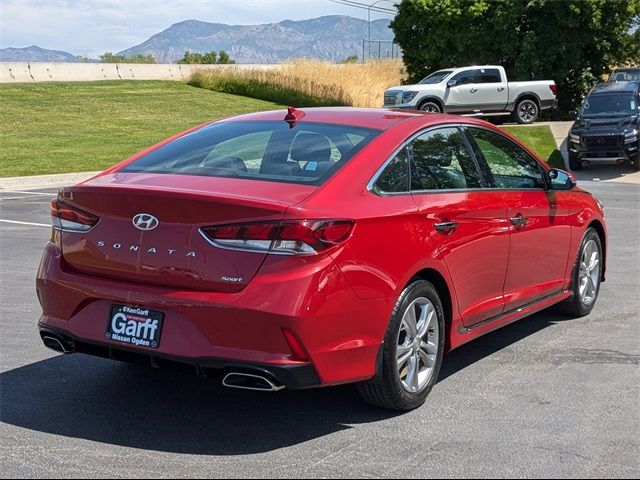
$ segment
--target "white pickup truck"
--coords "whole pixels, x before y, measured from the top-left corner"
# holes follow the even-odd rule
[[[508,82],[505,70],[499,66],[472,66],[441,70],[431,74],[418,84],[395,87],[386,91],[384,95],[384,107],[406,109],[420,110],[432,113],[451,113],[484,116],[497,116],[512,115],[515,121],[524,124],[532,123],[537,119],[541,110],[548,109],[556,106],[557,87],[554,81],[540,81]]]

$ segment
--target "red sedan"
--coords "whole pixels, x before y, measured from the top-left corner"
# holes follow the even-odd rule
[[[486,122],[464,117],[381,110],[293,109],[241,116],[197,127],[151,148],[81,184],[63,189],[52,203],[53,232],[37,275],[37,292],[44,311],[38,326],[45,345],[66,353],[78,352],[161,367],[186,367],[201,375],[220,375],[227,387],[271,391],[357,383],[364,400],[389,409],[408,410],[421,405],[434,385],[445,353],[486,333],[558,303],[571,315],[587,315],[594,306],[605,271],[607,234],[602,207],[593,196],[577,187],[571,174],[550,168],[518,141]]]

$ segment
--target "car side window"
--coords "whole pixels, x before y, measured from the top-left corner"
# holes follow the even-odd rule
[[[453,127],[428,131],[415,139],[410,146],[413,160],[411,180],[412,190],[431,190],[454,189],[481,188],[480,178],[476,166],[459,130]]]
[[[383,193],[409,193],[409,159],[406,147],[402,149],[386,167],[380,175],[375,185],[376,190]]]
[[[485,173],[488,188],[527,189],[538,189],[546,187],[542,169],[538,162],[523,149],[507,138],[498,133],[487,130],[475,128],[467,128],[477,147],[481,164]]]
[[[451,80],[456,82],[456,86],[474,83],[478,83],[478,70],[474,69],[475,70],[467,70],[460,72],[454,76]]]
[[[502,81],[499,69],[480,69],[480,83],[501,83]]]

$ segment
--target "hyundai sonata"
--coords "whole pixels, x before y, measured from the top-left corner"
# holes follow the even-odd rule
[[[278,111],[241,116],[200,126],[148,149],[81,184],[63,189],[51,204],[53,230],[37,276],[37,292],[44,312],[38,325],[45,345],[65,353],[77,352],[164,368],[181,367],[203,375],[218,375],[226,387],[270,391],[356,383],[365,401],[390,409],[409,410],[422,404],[436,381],[445,353],[486,333],[556,304],[573,316],[587,315],[594,307],[604,275],[607,238],[602,206],[593,196],[578,187],[571,174],[551,168],[515,139],[485,121],[455,116],[379,110],[290,108],[288,112]]]

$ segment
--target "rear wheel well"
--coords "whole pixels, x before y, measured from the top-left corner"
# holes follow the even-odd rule
[[[540,100],[535,94],[529,93],[525,93],[518,97],[514,104],[514,110],[520,102],[524,100],[531,100],[536,103],[537,106],[540,111]]]
[[[430,102],[434,103],[438,105],[442,113],[444,113],[444,107],[442,102],[436,97],[429,97],[422,99],[418,104],[417,109],[421,109],[424,104],[428,102]]]
[[[602,278],[603,282],[605,278],[606,262],[606,254],[607,250],[606,243],[606,237],[604,227],[600,221],[594,220],[589,224],[588,228],[593,228],[597,233],[600,239],[601,244],[603,252],[602,251],[603,259]]]
[[[450,329],[453,317],[453,306],[451,293],[447,283],[443,276],[437,271],[433,269],[426,269],[419,272],[413,277],[411,281],[418,279],[426,280],[432,284],[436,289],[440,297],[445,315],[445,323],[447,331]]]

